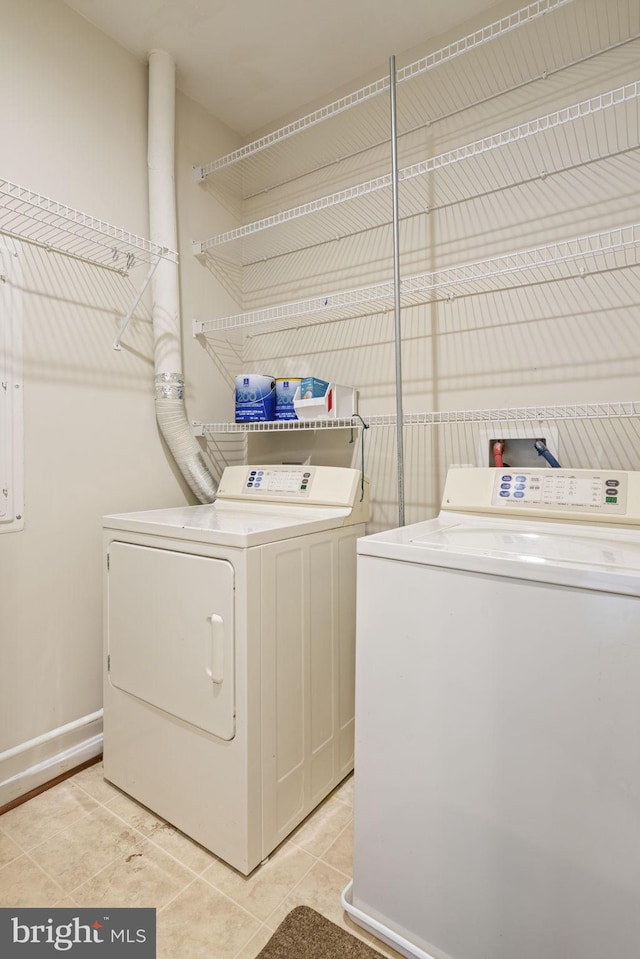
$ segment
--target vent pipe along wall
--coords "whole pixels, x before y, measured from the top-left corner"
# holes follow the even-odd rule
[[[156,416],[160,430],[178,466],[194,494],[202,504],[215,500],[216,485],[190,428],[184,403],[184,375],[182,371],[178,265],[164,259],[158,264],[151,281],[154,348]],[[172,250],[178,250],[174,169],[175,159],[175,67],[172,57],[163,51],[153,50],[149,57],[148,148],[148,178],[150,238],[154,243]]]

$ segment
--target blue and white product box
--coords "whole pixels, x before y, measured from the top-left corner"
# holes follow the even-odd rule
[[[313,377],[304,377],[300,382],[300,399],[308,399],[324,397],[330,385],[329,382]]]
[[[294,397],[301,384],[301,378],[276,378],[276,395],[275,420],[295,420],[298,418],[294,407]]]
[[[254,422],[274,420],[276,396],[275,381],[273,377],[259,374],[246,374],[235,376],[235,422]]]

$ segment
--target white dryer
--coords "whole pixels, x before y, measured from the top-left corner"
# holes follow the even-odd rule
[[[363,535],[369,508],[367,483],[357,470],[327,467],[238,466],[225,469],[214,504],[104,517],[105,578],[104,583],[104,777],[245,874],[262,861],[353,767],[356,538]]]
[[[638,955],[640,935],[640,474],[616,471],[450,469],[438,519],[363,538],[358,545],[356,724],[353,881],[342,898],[353,919],[409,957],[445,959],[586,959]]]

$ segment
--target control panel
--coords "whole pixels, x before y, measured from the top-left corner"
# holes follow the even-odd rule
[[[624,514],[626,510],[627,488],[627,474],[616,471],[600,471],[553,469],[525,470],[496,469],[491,502],[493,506],[506,505],[514,508],[535,506],[551,511],[594,512],[609,514]]]
[[[279,494],[290,496],[300,499],[310,498],[315,471],[313,467],[247,467],[244,485],[245,492],[257,496],[264,493]]]
[[[452,467],[448,471],[442,501],[442,511],[520,516],[561,521],[590,522],[635,527],[640,526],[640,472],[605,469],[521,468]]]
[[[297,465],[248,465],[244,466],[230,466],[225,469],[217,492],[216,502],[236,506],[249,503],[279,503],[287,506],[348,508],[358,522],[366,522],[370,516],[369,483],[359,470],[344,467]]]

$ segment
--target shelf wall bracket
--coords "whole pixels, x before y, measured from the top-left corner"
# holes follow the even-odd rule
[[[117,351],[121,351],[121,339],[132,317],[144,294],[159,263],[162,258],[162,254],[158,254],[150,265],[141,288],[136,298],[130,308],[119,330],[113,345],[113,349]]]

